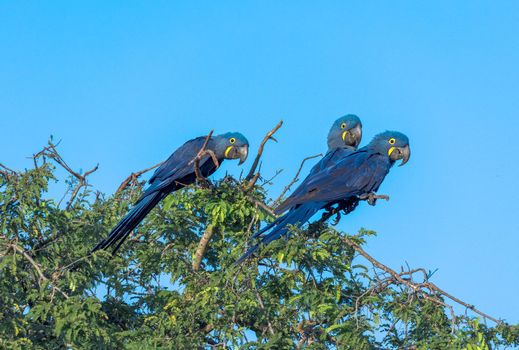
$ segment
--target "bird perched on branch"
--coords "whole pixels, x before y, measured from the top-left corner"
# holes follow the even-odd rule
[[[259,232],[263,233],[268,232],[266,235],[262,236],[259,243],[251,247],[236,263],[242,262],[252,254],[262,245],[266,245],[282,236],[287,234],[290,225],[301,226],[320,210],[336,203],[350,200],[359,196],[372,195],[377,191],[391,168],[397,160],[401,160],[401,166],[408,162],[410,155],[409,139],[404,134],[394,131],[387,131],[375,136],[368,145],[356,151],[350,153],[316,173],[312,174],[297,188],[297,195],[290,196],[280,207],[291,208],[288,212]]]
[[[362,138],[362,124],[357,115],[349,114],[336,119],[331,127],[327,137],[327,141],[328,149],[326,154],[311,169],[307,176],[288,198],[274,209],[274,214],[279,215],[291,208],[287,205],[290,199],[301,195],[300,191],[304,191],[305,185],[313,175],[333,164],[343,157],[355,151],[360,143]],[[275,225],[272,223],[254,234],[251,238],[256,238]]]
[[[333,124],[328,134],[327,140],[328,148],[327,152],[323,158],[313,166],[308,175],[290,196],[282,203],[273,210],[278,215],[291,208],[287,204],[291,203],[290,199],[299,196],[304,189],[307,182],[313,175],[329,166],[331,164],[333,164],[343,157],[357,150],[362,138],[362,124],[357,115],[349,114],[337,119]]]
[[[149,185],[130,211],[112,230],[107,238],[99,243],[93,248],[92,252],[113,247],[113,254],[115,254],[130,233],[158,203],[170,193],[180,189],[195,182],[199,176],[204,178],[213,174],[225,159],[239,159],[241,164],[247,159],[249,145],[247,139],[240,133],[231,132],[215,136],[202,136],[188,141],[175,151],[154,173],[149,181]]]

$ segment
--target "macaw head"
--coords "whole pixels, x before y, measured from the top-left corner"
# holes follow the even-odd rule
[[[398,160],[402,160],[399,166],[401,166],[408,162],[411,154],[408,137],[400,132],[394,131],[386,131],[377,135],[376,135],[367,147],[373,149],[382,154],[387,155],[392,162],[394,162]]]
[[[328,137],[328,145],[329,149],[349,147],[356,149],[361,142],[362,134],[362,124],[360,120],[357,116],[352,114],[348,114],[336,120],[332,126],[329,132]]]
[[[248,153],[249,144],[247,139],[241,133],[233,132],[228,132],[214,137],[215,143],[215,150],[217,157],[225,159],[240,159],[240,165],[247,159]]]

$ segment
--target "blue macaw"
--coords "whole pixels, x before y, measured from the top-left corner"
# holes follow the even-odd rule
[[[304,189],[307,182],[311,179],[313,175],[333,164],[346,155],[355,151],[360,143],[362,138],[362,123],[358,116],[352,114],[348,114],[335,120],[330,129],[327,138],[328,151],[311,169],[309,174],[288,198],[282,203],[274,209],[274,214],[279,215],[289,209],[285,204],[290,203],[289,199],[299,196]],[[276,224],[272,223],[254,234],[251,238],[255,238],[261,235]]]
[[[144,192],[127,215],[114,227],[107,238],[99,243],[93,248],[92,252],[114,246],[113,255],[132,231],[157,204],[170,193],[196,182],[195,164],[194,160],[202,148],[207,138],[205,135],[188,141],[175,151],[154,173],[149,182],[149,186]],[[204,154],[200,159],[199,164],[200,174],[205,177],[209,176],[215,172],[224,159],[240,159],[239,165],[247,159],[249,145],[247,140],[241,133],[231,132],[211,137],[208,141],[205,149],[213,152],[219,164],[215,164],[210,154]]]
[[[391,168],[397,160],[401,160],[401,166],[408,162],[411,153],[408,138],[404,134],[394,131],[387,131],[375,136],[368,145],[354,152],[349,153],[342,158],[306,179],[297,189],[298,195],[289,197],[280,207],[291,208],[286,214],[278,218],[271,224],[266,227],[269,233],[261,237],[260,243],[252,246],[236,263],[244,261],[262,245],[266,245],[284,235],[288,233],[289,225],[301,226],[317,212],[334,204],[354,199],[377,191]]]
[[[278,215],[291,208],[287,204],[291,202],[290,200],[300,195],[300,191],[303,191],[307,182],[312,179],[313,175],[335,163],[340,159],[356,150],[362,139],[362,124],[358,116],[352,114],[348,114],[336,120],[333,124],[328,134],[327,140],[328,150],[324,157],[312,167],[309,174],[290,196],[282,203],[274,209],[274,213]]]

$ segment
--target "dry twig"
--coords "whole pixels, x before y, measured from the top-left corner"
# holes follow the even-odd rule
[[[299,181],[299,175],[306,161],[312,159],[322,156],[322,153],[316,155],[307,157],[303,159],[298,170],[293,178],[290,183],[286,186],[278,197],[274,202],[273,206],[275,206],[280,203],[284,196],[290,189],[292,185]]]
[[[7,179],[8,178],[12,175],[15,175],[16,173],[15,171],[11,169],[0,163],[0,174],[4,175]]]
[[[43,150],[33,155],[32,159],[33,158],[37,167],[36,159],[43,158],[43,162],[45,163],[47,157],[53,160],[70,174],[78,180],[77,185],[73,189],[66,207],[67,211],[71,207],[74,200],[78,194],[82,187],[88,187],[87,177],[93,173],[98,170],[99,164],[90,170],[86,171],[83,175],[73,170],[64,160],[57,150],[58,143],[53,145],[52,141],[49,141],[49,145],[43,148]]]
[[[160,166],[163,162],[161,162],[142,170],[135,172],[131,173],[120,185],[117,189],[116,191],[116,195],[123,191],[126,187],[131,185],[136,184],[138,178],[149,171],[150,171]]]
[[[43,282],[48,282],[53,291],[57,291],[62,294],[64,298],[68,299],[70,297],[65,293],[58,287],[54,285],[54,280],[50,281],[43,273],[39,264],[37,264],[35,260],[21,247],[14,243],[9,243],[5,245],[14,251],[19,253],[31,264],[36,273],[38,277],[38,286]]]
[[[247,200],[252,203],[258,206],[273,217],[277,217],[278,216],[274,213],[273,209],[261,201],[258,200],[250,196],[246,196]]]
[[[262,141],[258,150],[258,153],[251,167],[247,176],[245,177],[245,181],[250,181],[253,177],[260,160],[261,157],[266,143],[269,139],[276,141],[276,139],[272,137],[275,132],[282,126],[283,122],[282,119],[273,129],[268,132]]]
[[[390,275],[393,281],[406,286],[426,299],[431,301],[437,304],[450,309],[453,322],[455,321],[455,316],[452,307],[439,299],[432,296],[423,289],[427,289],[434,293],[435,292],[471,310],[475,313],[498,324],[503,322],[477,309],[472,305],[468,304],[444,291],[431,282],[426,279],[420,283],[413,282],[412,279],[405,279],[402,275],[409,275],[415,272],[421,271],[424,269],[417,269],[400,274],[381,263],[367,253],[357,244],[347,237],[343,237],[342,240],[359,254],[369,261],[372,265]]]

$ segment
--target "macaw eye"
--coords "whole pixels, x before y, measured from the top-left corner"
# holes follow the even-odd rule
[[[343,122],[340,127],[342,128],[340,129],[345,129],[347,125],[345,122]]]
[[[234,138],[230,138],[229,141],[232,145],[233,144],[236,142],[236,139]]]
[[[388,142],[392,145],[395,144],[396,140],[394,138],[390,138]]]

